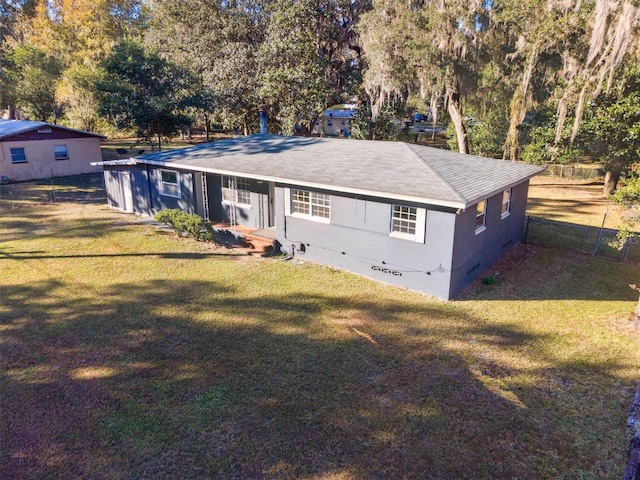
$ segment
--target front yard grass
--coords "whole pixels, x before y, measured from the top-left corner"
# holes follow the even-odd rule
[[[318,265],[234,255],[233,251],[178,238],[94,203],[24,205],[0,211],[0,419],[0,472],[3,479],[329,479],[612,479],[620,477],[627,454],[626,417],[638,377],[640,335],[628,322],[637,298],[627,284],[638,282],[639,267],[538,246],[519,249],[500,273],[498,285],[475,285],[456,302],[443,302]]]

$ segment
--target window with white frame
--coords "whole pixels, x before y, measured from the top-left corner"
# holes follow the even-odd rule
[[[54,148],[54,156],[55,160],[68,160],[69,158],[67,147],[66,145],[55,145]]]
[[[222,197],[224,203],[251,206],[251,194],[248,179],[240,177],[228,176],[223,177]]]
[[[391,215],[391,236],[413,240],[417,242],[424,243],[425,235],[426,209],[397,204],[392,206]]]
[[[169,170],[161,170],[161,175],[160,194],[164,196],[172,197],[177,198],[181,198],[180,186],[179,181],[179,173],[175,171]]]
[[[507,217],[510,213],[510,208],[512,191],[513,190],[509,189],[503,192],[502,203],[501,213],[501,217],[503,218]]]
[[[476,214],[475,229],[476,233],[480,233],[486,229],[486,200],[483,200],[477,203],[476,210]]]
[[[331,208],[330,195],[321,193],[298,189],[291,189],[291,213],[312,217],[310,218],[326,221],[330,220]]]
[[[26,148],[20,147],[17,148],[12,148],[11,147],[10,152],[12,163],[27,163],[27,159],[25,149]]]
[[[392,218],[392,232],[394,232],[413,236],[416,232],[417,214],[417,208],[400,205],[393,205]]]

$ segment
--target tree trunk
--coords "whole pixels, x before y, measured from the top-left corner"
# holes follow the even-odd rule
[[[459,153],[469,154],[469,148],[466,128],[464,122],[460,106],[459,95],[455,92],[451,92],[447,91],[447,110],[455,127],[458,146]]]
[[[618,158],[614,158],[610,163],[606,171],[604,183],[603,194],[607,196],[611,194],[616,190],[618,181],[622,172],[623,168],[623,162]]]
[[[636,392],[630,411],[630,415],[628,419],[627,426],[635,431],[630,443],[630,447],[628,457],[623,476],[623,480],[640,480],[640,384],[639,382]]]
[[[160,153],[161,149],[161,133],[158,133],[158,150]]]
[[[521,84],[515,90],[511,103],[510,124],[505,143],[503,159],[509,159],[517,162],[519,153],[519,144],[520,126],[526,115],[527,99],[530,84],[538,59],[538,48],[535,44],[529,54],[526,70],[523,73]]]
[[[210,140],[210,120],[207,114],[204,116],[205,122],[205,134],[206,142],[209,142]]]

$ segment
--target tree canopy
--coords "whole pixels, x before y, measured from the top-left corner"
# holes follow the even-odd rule
[[[358,136],[392,139],[397,112],[429,111],[435,124],[452,124],[450,144],[459,151],[541,163],[570,161],[580,155],[596,155],[609,170],[607,191],[614,189],[619,173],[636,161],[631,114],[636,101],[633,89],[625,88],[638,51],[640,8],[636,0],[564,0],[560,1],[522,0],[308,0],[300,3],[281,0],[153,0],[3,0],[0,5],[0,99],[11,114],[16,106],[24,116],[53,119],[83,129],[99,129],[115,118],[117,125],[154,135],[175,132],[177,122],[201,122],[207,130],[211,122],[247,133],[258,130],[257,108],[267,103],[273,132],[309,134],[326,107],[347,103],[359,103]],[[166,76],[154,88],[165,82],[178,88],[142,113],[125,115],[120,94],[108,94],[107,85],[117,85],[114,61],[124,68],[128,60],[121,54],[136,44],[135,58]],[[135,85],[142,89],[140,73],[129,72],[136,80],[130,85],[121,79],[122,96]],[[152,127],[143,117],[151,111],[167,125]],[[611,139],[608,149],[601,148],[605,138]],[[137,99],[134,108],[143,108]]]

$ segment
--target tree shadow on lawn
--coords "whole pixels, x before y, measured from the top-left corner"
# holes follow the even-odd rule
[[[30,206],[22,208],[9,212],[0,212],[1,223],[0,228],[0,240],[7,242],[31,237],[48,238],[65,238],[70,239],[103,237],[115,233],[131,223],[135,223],[135,216],[123,222],[112,211],[108,211],[106,206],[101,208],[94,206],[84,214],[80,212],[81,206],[73,204],[78,212],[78,218],[70,218],[63,212],[56,216],[55,206],[49,207],[38,214],[38,208]]]
[[[597,302],[637,302],[639,296],[628,285],[640,282],[640,269],[637,263],[631,261],[623,262],[581,253],[569,249],[532,244],[519,244],[484,272],[455,298],[459,301],[478,300],[525,301],[583,300]],[[482,280],[490,276],[495,276],[497,284],[484,284]],[[634,306],[630,303],[628,312],[632,313]]]
[[[81,478],[93,479],[330,478],[386,479],[393,478],[522,478],[581,477],[616,478],[625,446],[619,433],[623,420],[607,416],[620,408],[619,364],[555,362],[527,346],[545,340],[510,326],[489,325],[446,304],[390,302],[337,295],[247,296],[215,282],[152,281],[119,285],[69,298],[69,285],[58,279],[3,289],[0,326],[3,332],[2,365],[2,470],[4,479]],[[498,347],[513,354],[528,369],[494,357]],[[612,387],[598,393],[599,402],[580,403],[585,396],[604,384]]]

